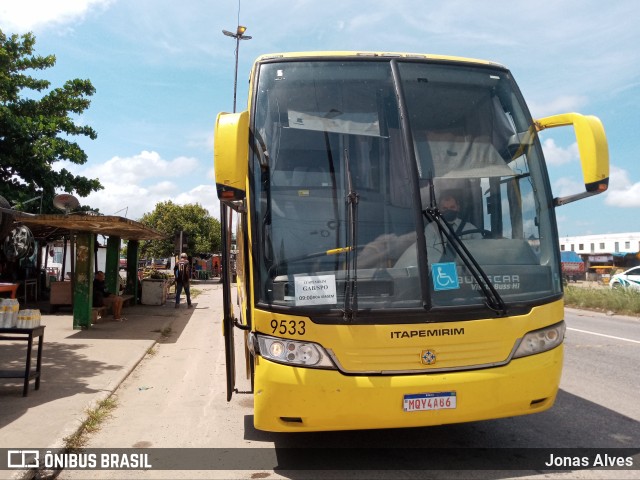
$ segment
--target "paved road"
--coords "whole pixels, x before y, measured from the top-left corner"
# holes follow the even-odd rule
[[[607,407],[640,423],[640,402],[638,398],[640,391],[640,376],[637,369],[640,364],[640,318],[612,316],[586,311],[566,309],[566,320],[568,328],[566,336],[565,365],[561,386],[564,391],[596,404]],[[640,446],[640,441],[635,445]]]
[[[597,448],[633,448],[640,452],[640,409],[637,400],[640,384],[636,371],[640,358],[640,321],[567,309],[566,365],[557,402],[552,410],[536,415],[441,427],[353,432],[331,432],[290,435],[259,432],[252,428],[252,398],[247,395],[236,395],[231,403],[226,403],[224,358],[219,309],[221,294],[220,286],[212,286],[196,299],[196,308],[190,315],[186,311],[175,323],[167,341],[157,346],[155,352],[143,361],[117,392],[119,406],[113,416],[91,440],[88,447],[97,448],[163,447],[216,448],[223,465],[230,465],[232,459],[243,463],[240,469],[203,471],[144,471],[118,472],[118,478],[288,478],[300,480],[310,478],[345,478],[345,472],[290,470],[279,469],[276,464],[287,464],[292,447],[318,448],[318,455],[333,447],[364,447],[357,451],[361,465],[379,465],[381,451],[376,449],[390,446],[411,448],[415,447],[492,448],[535,447],[552,449],[566,447]],[[429,478],[640,478],[640,471],[618,471],[608,474],[601,471],[578,470],[566,473],[507,471],[429,471]],[[348,478],[425,478],[426,473],[416,470],[392,471],[378,469],[348,473]],[[65,471],[60,479],[113,478],[113,471]],[[270,468],[264,468],[261,458],[274,459]],[[399,457],[389,459],[390,464],[404,459],[400,450]],[[517,452],[506,451],[513,461],[517,461]],[[419,460],[409,454],[409,461]],[[239,389],[247,386],[240,381]]]

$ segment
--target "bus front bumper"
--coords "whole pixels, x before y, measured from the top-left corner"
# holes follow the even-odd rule
[[[254,425],[258,430],[285,432],[348,430],[429,426],[491,419],[521,415],[545,411],[553,405],[560,382],[563,356],[563,345],[550,351],[514,360],[505,366],[468,371],[410,375],[346,376],[335,370],[323,370],[293,367],[274,363],[260,357],[256,358],[254,405]],[[434,410],[404,411],[405,395],[455,392],[455,408],[443,408]]]

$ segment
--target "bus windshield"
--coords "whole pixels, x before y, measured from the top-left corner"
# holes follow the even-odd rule
[[[531,118],[509,71],[499,66],[473,66],[462,63],[383,58],[356,60],[271,60],[258,65],[254,100],[250,199],[257,214],[252,233],[256,273],[255,284],[257,303],[309,312],[315,315],[343,313],[352,320],[360,313],[396,309],[432,311],[491,307],[493,297],[506,309],[545,303],[561,294],[557,247],[554,242],[555,220],[544,162]]]

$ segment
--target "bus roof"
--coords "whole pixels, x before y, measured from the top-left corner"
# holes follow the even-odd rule
[[[485,60],[453,56],[429,54],[403,53],[395,52],[347,51],[309,51],[305,52],[292,52],[268,54],[261,55],[255,60],[257,62],[279,58],[294,59],[298,58],[327,57],[356,57],[360,58],[365,57],[383,57],[392,58],[394,57],[412,59],[419,59],[440,60],[464,63],[472,64],[491,65],[498,66],[504,68],[504,66],[498,63]]]

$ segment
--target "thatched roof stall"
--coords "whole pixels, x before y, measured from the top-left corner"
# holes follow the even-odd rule
[[[105,216],[75,212],[63,214],[30,214],[18,211],[10,211],[13,221],[12,228],[19,229],[26,226],[34,239],[42,246],[58,240],[69,240],[72,249],[71,254],[72,271],[70,286],[74,316],[74,328],[91,326],[93,281],[96,235],[108,236],[106,266],[107,284],[110,291],[117,292],[120,245],[121,240],[128,240],[127,257],[127,286],[125,292],[137,298],[138,284],[137,271],[139,242],[143,240],[156,240],[163,239],[165,235],[136,221],[117,216]],[[38,270],[43,268],[38,254]],[[5,242],[5,248],[11,236]]]
[[[16,212],[14,216],[14,225],[24,225],[28,227],[36,240],[49,241],[63,238],[73,232],[89,232],[97,235],[114,236],[129,240],[161,240],[165,235],[138,222],[118,216],[105,216],[81,214],[47,214],[33,215]]]

